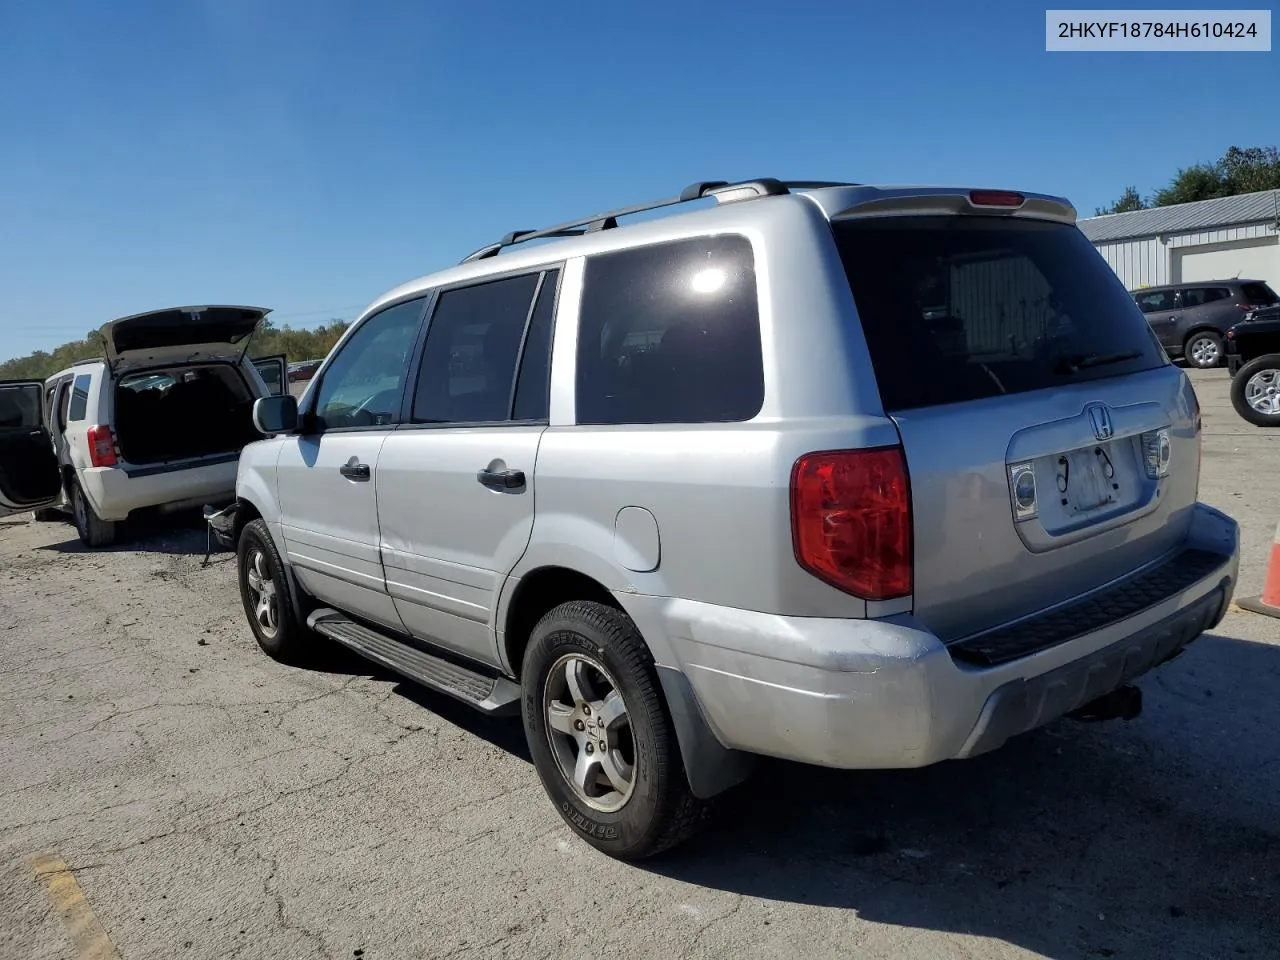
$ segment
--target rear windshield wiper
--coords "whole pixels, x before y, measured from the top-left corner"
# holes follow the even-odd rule
[[[1107,354],[1099,354],[1064,356],[1058,358],[1053,368],[1054,373],[1062,375],[1071,374],[1083,369],[1113,364],[1140,358],[1143,354],[1139,351],[1130,351]]]

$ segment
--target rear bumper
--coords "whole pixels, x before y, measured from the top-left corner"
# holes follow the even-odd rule
[[[1187,584],[1137,611],[1128,610],[1080,635],[986,667],[958,656],[909,614],[874,620],[843,620],[776,616],[680,600],[619,596],[619,600],[652,628],[660,617],[679,668],[687,677],[706,722],[724,747],[845,769],[916,767],[991,751],[1011,737],[1043,725],[1112,690],[1171,657],[1224,616],[1238,575],[1238,529],[1234,520],[1207,506],[1197,505],[1186,549],[1217,555]]]
[[[223,502],[234,498],[238,460],[234,460],[167,472],[144,475],[131,475],[116,467],[90,468],[78,471],[79,478],[91,504],[102,519],[112,521],[124,520],[135,510],[154,507],[186,508],[199,507],[211,502]]]

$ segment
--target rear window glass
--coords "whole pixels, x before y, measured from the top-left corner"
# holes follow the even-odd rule
[[[1217,301],[1227,299],[1231,296],[1230,290],[1226,288],[1187,288],[1182,291],[1183,305],[1188,308],[1205,305]]]
[[[1241,284],[1241,291],[1243,300],[1251,305],[1265,306],[1280,302],[1280,298],[1265,282]]]
[[[903,410],[1056,387],[1076,381],[1131,373],[1163,365],[1166,361],[1149,328],[1115,274],[1079,230],[1067,224],[980,216],[921,216],[837,222],[832,226],[861,320],[885,410]]]
[[[580,313],[576,400],[577,423],[589,424],[734,422],[752,419],[763,407],[763,364],[753,256],[750,243],[745,237],[728,235],[665,243],[596,256],[587,261]]]

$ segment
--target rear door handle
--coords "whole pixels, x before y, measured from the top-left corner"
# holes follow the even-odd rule
[[[352,457],[348,462],[340,466],[339,470],[342,475],[348,479],[354,481],[368,481],[371,476],[371,471],[369,465],[359,462],[356,457]]]
[[[491,489],[500,490],[516,489],[525,486],[525,475],[523,471],[512,469],[497,471],[484,468],[477,472],[477,480],[483,485]]]

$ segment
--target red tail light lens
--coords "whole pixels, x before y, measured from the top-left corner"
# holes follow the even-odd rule
[[[88,428],[87,437],[91,466],[96,467],[107,467],[116,466],[118,461],[115,449],[115,441],[110,428],[104,425],[98,425]]]
[[[791,482],[792,533],[796,559],[802,567],[833,586],[866,600],[881,600],[909,595],[912,591],[912,539],[909,480],[902,449],[897,447],[866,450],[811,453],[800,458],[793,468]]]
[[[970,203],[975,206],[1018,207],[1025,203],[1025,198],[1022,194],[1010,191],[988,190],[976,190],[969,193]]]

